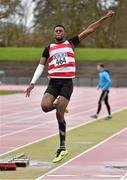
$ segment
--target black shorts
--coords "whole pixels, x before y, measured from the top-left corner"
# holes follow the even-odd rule
[[[45,93],[49,93],[51,94],[56,98],[58,96],[62,96],[68,99],[69,101],[71,96],[71,95],[73,91],[73,83],[72,79],[68,78],[70,79],[66,78],[67,79],[59,78],[51,78],[49,82],[48,87],[45,92]]]

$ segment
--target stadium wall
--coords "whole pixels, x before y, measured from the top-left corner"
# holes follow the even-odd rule
[[[37,66],[38,62],[31,62],[17,61],[19,62],[13,61],[0,61],[0,82],[1,80],[3,84],[29,84],[30,81]],[[100,62],[90,61],[79,61],[81,62],[77,62],[77,75],[75,79],[74,80],[74,84],[78,86],[96,86],[98,77],[96,69],[96,65]],[[127,62],[125,61],[100,61],[105,64],[106,67],[109,71],[111,75],[112,81],[112,86],[115,87],[127,87]],[[38,80],[37,84],[45,85],[48,81],[47,74],[47,67],[46,67],[42,77]]]

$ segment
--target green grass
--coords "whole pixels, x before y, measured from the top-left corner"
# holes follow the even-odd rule
[[[100,61],[105,60],[114,61],[123,60],[127,60],[127,49],[102,49],[90,48],[92,49],[86,48],[77,48],[76,51],[76,60],[81,61],[85,61],[90,60],[95,61],[99,60]],[[40,59],[41,55],[43,49],[41,48],[15,48],[9,47],[7,48],[0,48],[0,61],[4,60],[11,61],[37,61]]]
[[[105,60],[106,61],[112,61],[127,60],[127,49],[93,49],[95,48],[91,49],[86,49],[88,48],[84,49],[80,48],[76,50],[76,54],[77,60],[81,61],[84,60],[88,60],[97,61],[97,60],[101,61]]]
[[[22,60],[23,61],[34,61],[39,60],[39,59],[41,56],[42,49],[40,48],[13,48],[9,47],[11,48],[0,48],[0,60],[4,60],[11,61],[11,60],[18,61]]]
[[[12,90],[0,90],[0,96],[5,95],[9,95],[19,93],[24,93],[22,91]]]
[[[55,164],[51,162],[54,157],[54,153],[56,149],[59,145],[57,144],[59,140],[58,136],[53,136],[53,137],[28,146],[26,147],[11,153],[5,156],[3,156],[3,158],[12,157],[16,155],[24,152],[30,159],[32,162],[32,160],[37,161],[43,163],[43,165],[39,167],[37,167],[17,168],[17,171],[7,172],[8,171],[0,172],[0,179],[34,179],[37,177],[42,175],[52,169],[60,165],[68,160],[85,151],[95,145],[119,131],[127,127],[127,110],[124,110],[124,111],[117,113],[114,114],[112,120],[99,120],[89,124],[85,125],[82,126],[72,130],[67,133],[67,145],[69,152],[69,154],[60,162]]]

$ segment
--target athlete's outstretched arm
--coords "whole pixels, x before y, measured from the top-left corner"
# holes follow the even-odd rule
[[[90,34],[98,29],[102,24],[105,20],[113,16],[115,13],[114,11],[109,11],[108,13],[97,21],[93,23],[89,26],[82,32],[78,35],[80,41],[81,41],[85,38]]]
[[[30,84],[26,90],[25,89],[26,97],[29,97],[32,90],[33,89],[36,82],[38,80],[42,73],[44,69],[45,63],[46,65],[46,60],[48,60],[44,57],[43,56],[40,60],[40,62],[36,69]]]

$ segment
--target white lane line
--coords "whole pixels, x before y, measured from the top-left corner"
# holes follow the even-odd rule
[[[59,133],[55,133],[46,137],[44,137],[30,143],[28,143],[22,146],[16,148],[10,151],[0,154],[0,158],[2,156],[10,153],[20,149],[26,147],[35,143],[37,143],[44,140],[48,139],[58,134]],[[77,125],[73,127],[67,129],[67,133],[69,131],[77,128],[91,123],[101,119],[105,117],[106,116],[101,116],[100,118],[96,119],[92,119],[88,121]],[[125,108],[126,107],[123,108],[118,111],[114,111],[112,114],[120,112],[126,109],[127,109],[127,107]]]
[[[19,116],[21,116],[21,114],[25,114],[25,113],[28,113],[31,112],[31,110],[28,109],[27,111],[20,111],[20,112],[17,112],[15,113],[15,112],[11,114],[11,117],[13,117],[14,116],[14,118],[20,117]],[[3,114],[3,115],[1,115],[1,120],[3,116],[3,118],[10,117],[10,112],[9,115],[8,114]],[[11,124],[11,123],[16,122],[16,120],[12,121],[9,120],[9,122],[6,122],[2,124],[3,126],[4,124]],[[81,106],[84,105],[84,102],[82,103],[82,105],[79,105],[77,106],[78,103],[76,103],[76,105],[72,107],[71,107],[73,109],[73,107],[76,108],[80,106],[81,107]],[[37,109],[39,109],[39,108],[34,108],[34,109],[32,109],[32,112],[37,110]],[[90,105],[93,104],[93,101],[92,101],[92,103],[89,104]],[[96,98],[92,100],[95,100],[96,103]],[[88,99],[88,102],[89,102],[89,99]],[[18,115],[18,116],[15,116],[15,115]],[[17,121],[19,121],[18,119]],[[95,97],[95,96],[94,96]],[[86,101],[87,102],[87,101]],[[35,106],[36,106],[36,105]],[[31,108],[31,107],[30,108]],[[41,108],[40,108],[41,109]],[[22,121],[22,120],[21,120]]]
[[[95,175],[94,177],[109,178],[120,178],[122,176],[120,175],[113,175],[107,174],[109,175],[103,174],[101,175]]]
[[[83,178],[85,175],[86,174],[82,175],[84,174],[77,175],[65,174],[60,174],[56,175],[58,174],[54,175],[56,174],[50,175],[50,174],[46,176],[51,177],[78,177],[76,178],[81,177]],[[111,174],[105,175],[107,174],[94,175],[90,174],[90,175],[87,174],[88,177],[93,177],[91,178],[95,177],[108,178],[119,178],[122,176],[120,175],[109,175]]]
[[[15,118],[16,119],[18,118],[18,120],[15,120],[10,121],[10,118],[9,121],[1,124],[3,126],[9,124],[11,124],[17,122],[21,122],[19,121],[23,122],[23,119],[19,117],[21,116],[20,115],[25,113],[28,112],[26,113],[30,112],[34,113],[32,112],[35,111],[40,108],[37,108],[31,111],[32,110],[29,110],[24,112],[20,112],[19,114],[19,112],[15,114],[15,113],[12,115],[16,115],[17,114],[19,116],[13,116],[13,119]],[[25,118],[25,121],[29,119],[31,118]],[[74,105],[74,108],[77,108],[77,104],[75,107]],[[80,104],[80,108],[83,104],[84,106],[84,102],[81,106]],[[10,117],[10,114],[7,116]],[[73,106],[72,108],[73,110]],[[42,115],[41,113],[40,115]],[[85,111],[84,110],[84,112],[85,112]],[[6,116],[5,115],[5,117],[6,117]],[[19,119],[20,118],[20,121]],[[33,119],[33,118],[32,117],[32,119]],[[3,120],[4,122],[4,119]],[[1,119],[1,121],[2,121],[2,120]]]
[[[50,178],[50,176],[53,177],[77,177],[77,175],[70,175],[63,174],[59,175],[48,175]]]
[[[120,180],[127,180],[127,173],[125,173],[124,176],[121,177]]]
[[[23,132],[27,130],[29,130],[37,127],[41,125],[43,125],[43,126],[48,124],[54,122],[54,120],[46,122],[45,123],[41,123],[37,125],[36,125],[26,128],[16,131],[14,131],[10,133],[3,135],[0,136],[0,138],[3,137],[4,137],[16,134]],[[95,106],[94,108],[90,108],[89,110],[83,110],[77,113],[74,113],[70,115],[66,116],[66,120],[67,119],[71,117],[76,116],[80,114],[80,115],[86,113],[90,112],[91,110],[95,110]],[[25,121],[27,121],[27,120],[41,117],[41,113],[40,115],[33,116],[31,117],[25,118]],[[12,122],[8,123],[10,122],[8,122],[3,124],[2,123],[2,127],[3,125],[12,124]]]
[[[53,122],[56,122],[53,120],[51,120],[44,123],[45,122],[43,122],[33,126],[26,128],[16,131],[13,131],[13,132],[2,135],[0,137],[1,138],[13,135],[23,132],[27,130],[29,130],[42,126],[42,127]],[[79,114],[83,114],[88,112],[92,109],[85,111],[81,111],[77,113],[73,113],[73,114],[66,117],[66,119],[67,119],[74,116],[78,116]],[[37,115],[36,118],[41,116],[42,115]],[[24,119],[27,121],[27,119],[30,119],[28,118]],[[33,119],[36,117],[34,116],[32,119]]]
[[[9,124],[13,124],[18,122],[18,123],[22,123],[23,124],[24,120],[25,122],[30,123],[31,122],[32,123],[33,122],[33,119],[38,118],[40,117],[41,119],[44,119],[45,118],[46,119],[46,117],[42,116],[42,113],[39,112],[37,112],[40,113],[39,115],[35,115],[36,113],[34,113],[34,115],[32,113],[31,116],[29,115],[29,117],[27,115],[26,118],[23,118],[23,117],[18,117],[17,115],[15,118],[19,120],[13,120],[9,122],[1,123],[1,122],[3,122],[4,120],[1,120],[0,123],[1,123],[1,128],[2,128],[2,126],[9,125]],[[27,120],[32,120],[32,122]],[[33,113],[33,111],[30,112]],[[33,116],[31,117],[31,116]],[[42,121],[42,120],[41,120]]]
[[[1,127],[8,124],[12,124],[16,122],[23,122],[24,120],[21,118],[17,120],[13,120],[9,122],[2,123],[1,126]],[[80,105],[78,105],[71,107],[71,109],[75,109],[75,108],[84,106],[84,103],[81,104],[80,102]],[[32,116],[32,118],[29,117],[28,119],[26,116],[25,121],[26,121],[27,120],[36,118],[36,116]],[[117,104],[121,102],[122,101],[123,102],[122,98],[121,100],[117,101]],[[74,115],[75,117],[75,113],[72,113],[74,114],[69,116],[68,114],[67,118]],[[80,112],[85,112],[83,113],[88,112],[89,112],[91,111],[86,111],[84,110]],[[20,112],[18,118],[17,116],[15,117],[16,119],[19,118],[20,114],[23,114],[21,113]],[[31,112],[35,111],[35,108],[33,111],[30,110],[26,112]],[[97,108],[92,108],[92,110],[95,110]],[[39,114],[41,115],[38,115],[39,118],[42,114]],[[88,106],[92,104],[90,103],[89,103]],[[38,109],[37,107],[36,109]],[[91,108],[89,109],[91,110]],[[92,103],[93,105],[93,102]]]
[[[6,122],[0,125],[3,125],[1,126],[8,124],[12,124],[13,122],[17,122],[22,121],[23,123],[23,121],[21,116],[21,120],[16,120],[8,122]],[[20,114],[24,114],[24,112],[20,112],[22,113],[17,113],[19,118]],[[72,107],[71,108],[71,109],[76,108],[77,108],[77,105],[76,105]],[[32,112],[37,110],[35,110],[30,110],[26,112],[31,112],[34,113]],[[80,106],[78,105],[80,107],[84,106],[84,104],[83,102]],[[93,102],[89,104],[89,105],[93,104]],[[14,116],[13,118],[17,118],[17,115],[16,117]],[[26,120],[27,118],[25,118],[25,122]],[[37,109],[39,109],[38,107]],[[2,119],[1,121],[3,121]],[[85,113],[85,110],[84,111]],[[41,114],[42,116],[42,113]],[[74,114],[74,113],[73,112],[73,114]],[[9,114],[9,116],[10,116],[10,115]],[[27,114],[27,116],[28,116],[28,115]],[[6,117],[6,116],[5,115],[5,117]],[[28,118],[28,119],[29,119],[30,118]]]
[[[36,125],[34,125],[30,127],[26,128],[16,131],[6,134],[0,136],[0,138],[1,138],[5,137],[10,136],[21,133],[25,131],[30,130],[35,128],[40,127],[49,123],[54,122],[54,120],[52,120],[47,122],[43,123],[45,122],[41,123],[40,123]]]
[[[13,111],[17,111],[19,112],[6,113],[4,114],[3,110],[2,113],[1,118],[7,118],[11,116],[14,116],[23,114],[24,115],[26,113],[28,113],[32,111],[29,109],[33,108],[32,112],[35,111],[36,111],[40,108],[36,107],[38,108],[32,107],[31,107],[27,110],[23,111],[19,111],[20,108],[23,108],[25,103],[24,102],[23,106],[18,108],[17,110],[13,108]],[[37,105],[38,107],[38,104]],[[35,106],[36,106],[36,105],[35,104]]]
[[[78,158],[82,156],[83,155],[84,155],[93,150],[94,150],[108,141],[119,135],[127,130],[127,127],[118,132],[114,134],[108,138],[102,141],[96,145],[92,147],[78,155],[68,161],[57,167],[48,172],[37,178],[36,179],[36,180],[40,180],[44,178],[43,177],[51,175],[50,176],[52,175],[50,174],[57,170],[69,163]]]
[[[116,99],[117,97],[113,95],[110,99],[111,99],[111,101],[114,101],[115,100],[123,99],[123,96],[118,97],[119,99]],[[98,95],[96,97],[95,94],[92,94],[90,97],[92,97],[92,102],[93,102],[93,100],[96,100],[99,97]],[[85,98],[85,102],[86,102],[86,100],[88,100],[87,102],[89,102],[89,96],[83,98]],[[11,115],[22,114],[22,112],[19,113],[19,112],[18,113],[13,113],[13,114],[11,114]],[[7,116],[10,117],[10,114],[9,115],[7,113],[5,117]],[[78,107],[78,105],[74,106],[74,108],[77,108]],[[75,99],[76,100],[76,104],[78,104],[78,100]],[[22,107],[24,103],[26,104],[26,102],[22,103]],[[37,100],[35,101],[36,103],[39,104],[37,103]],[[74,98],[71,101],[73,101],[74,100]],[[26,112],[29,112],[29,110],[27,111]],[[84,102],[82,103],[84,105]],[[32,103],[34,102],[32,101]],[[23,113],[25,113],[25,111]],[[16,107],[18,107],[16,106]],[[30,107],[31,108],[31,106]],[[94,98],[93,97],[94,97]],[[38,100],[39,100],[39,99]],[[12,103],[12,102],[11,102]],[[96,102],[95,102],[96,103]],[[81,104],[81,103],[80,103]],[[79,105],[80,106],[80,105]]]
[[[12,117],[12,115],[16,115],[19,114],[17,115],[24,113],[22,114],[29,112],[30,112],[32,111],[28,109],[27,111],[23,111],[22,113],[22,111],[18,112],[13,112],[11,115]],[[3,116],[7,117],[10,117],[10,114],[9,115],[7,114],[5,115],[0,116],[3,117],[1,116],[5,117]],[[77,102],[75,106],[74,107],[74,108],[78,106],[77,105],[78,101],[75,102]],[[22,108],[25,103],[26,105],[25,101],[22,105]],[[34,105],[34,106],[38,105],[38,103]],[[89,97],[88,100],[87,102],[89,102]],[[93,100],[97,100],[95,99],[97,98],[93,99]],[[82,104],[84,105],[84,101]],[[36,109],[40,109],[38,108],[36,108]],[[95,97],[94,95],[93,97]],[[40,100],[39,99],[39,101],[40,101]],[[32,102],[33,104],[33,101]],[[92,102],[93,102],[93,101],[92,100]],[[29,105],[29,104],[28,103],[28,105]],[[16,107],[17,107],[17,106],[16,105]],[[31,109],[31,106],[30,107]],[[33,109],[33,106],[32,107]],[[41,106],[40,108],[41,109]],[[35,109],[35,108],[34,108],[34,109]]]
[[[42,127],[53,122],[55,121],[53,120],[49,121],[48,121],[44,123],[45,122],[40,123],[36,125],[34,125],[30,127],[25,128],[20,130],[14,131],[13,132],[2,135],[0,135],[0,138],[6,137],[21,133],[25,131],[40,127],[41,125]],[[76,117],[77,115],[81,115],[85,113],[92,112],[90,111],[95,109],[95,107],[93,108],[88,109],[90,110],[84,110],[77,113],[73,113],[72,115],[69,115],[65,118],[67,119],[74,116]],[[34,119],[36,116],[36,118],[41,116],[42,115],[39,115],[35,116],[31,119]],[[25,121],[28,121],[26,120],[31,118],[25,118]],[[106,115],[102,116],[105,117],[105,116]],[[100,119],[103,117],[99,118]]]

